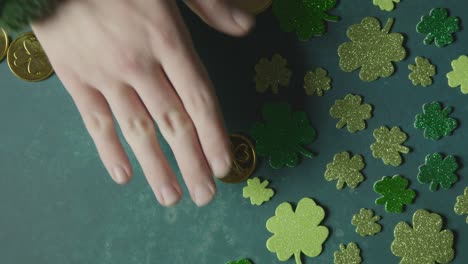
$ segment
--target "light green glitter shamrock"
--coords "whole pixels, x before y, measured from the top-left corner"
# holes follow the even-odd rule
[[[301,264],[301,252],[310,257],[317,257],[322,251],[322,245],[328,237],[329,233],[328,228],[320,225],[325,216],[325,212],[322,207],[318,206],[313,199],[307,198],[302,198],[299,202],[294,213],[292,206],[288,203],[283,203],[278,206],[275,212],[275,216],[271,217],[266,224],[268,231],[275,234],[268,239],[266,244],[269,251],[277,254],[277,258],[281,261],[286,261],[294,255],[296,264]]]
[[[457,201],[454,207],[454,210],[457,215],[463,215],[468,215],[468,187],[466,187],[464,191],[464,195],[462,195],[457,197]],[[467,225],[468,223],[468,216],[467,216],[466,221]]]
[[[442,154],[438,153],[434,153],[426,157],[426,164],[419,167],[419,173],[417,177],[419,182],[424,184],[430,183],[430,190],[434,192],[438,190],[439,185],[445,189],[449,189],[454,183],[458,181],[458,178],[455,172],[459,167],[459,166],[454,156],[447,156],[444,158]]]
[[[454,257],[454,251],[453,247],[454,241],[454,236],[451,230],[442,230],[443,221],[440,215],[423,210],[417,210],[413,216],[413,228],[405,222],[398,223],[395,228],[394,233],[395,238],[391,245],[391,250],[394,255],[402,258],[399,264],[421,264],[448,263],[452,261]]]
[[[270,62],[267,58],[261,58],[255,67],[256,74],[255,79],[257,92],[262,93],[266,92],[270,87],[274,94],[278,94],[280,86],[287,87],[289,84],[292,73],[287,66],[287,61],[282,56],[278,54],[274,54]]]
[[[362,96],[349,94],[343,99],[336,100],[334,105],[330,108],[330,115],[334,118],[338,118],[341,120],[337,123],[336,127],[340,129],[347,125],[347,128],[350,133],[354,133],[365,129],[367,124],[364,122],[372,117],[372,106],[368,104],[362,104]]]
[[[399,0],[373,0],[373,4],[376,6],[379,6],[381,10],[390,11],[394,10],[395,6],[395,3],[399,3],[401,1]]]
[[[305,90],[307,95],[311,95],[315,94],[318,96],[322,96],[324,95],[324,91],[327,91],[331,89],[331,78],[327,75],[327,71],[322,68],[318,68],[314,71],[309,71],[304,78],[304,83],[305,81],[304,88]]]
[[[451,66],[452,64],[453,71],[452,71],[447,74],[448,82],[449,86],[453,88],[455,88],[459,86],[461,87],[461,92],[464,94],[468,94],[468,56],[464,55],[462,55],[457,59],[452,61]]]
[[[246,259],[242,259],[237,261],[232,261],[225,264],[252,264],[252,262],[250,260]]]
[[[343,244],[340,244],[340,250],[335,252],[334,255],[334,264],[358,264],[362,263],[362,259],[360,255],[360,249],[356,243],[352,242],[350,243],[349,243],[347,247]]]
[[[403,161],[400,153],[406,154],[410,152],[410,149],[407,147],[402,145],[407,139],[407,135],[398,127],[393,127],[390,131],[387,127],[383,126],[375,130],[373,134],[376,140],[371,146],[372,153],[375,158],[381,158],[386,165],[399,166]]]
[[[453,108],[449,107],[442,109],[441,103],[437,102],[431,102],[433,103],[424,104],[423,109],[423,114],[418,114],[414,124],[415,128],[422,129],[424,130],[424,137],[435,141],[447,136],[451,135],[453,131],[457,128],[457,120],[448,116],[451,114]]]
[[[433,8],[428,16],[423,16],[418,24],[416,28],[418,33],[427,34],[427,36],[424,40],[424,45],[431,45],[434,41],[437,47],[443,47],[450,44],[454,41],[453,34],[460,31],[460,19],[457,17],[449,17],[447,9],[443,8]]]
[[[327,169],[325,173],[325,179],[328,181],[338,180],[336,186],[337,189],[342,189],[345,183],[351,188],[356,188],[364,179],[364,177],[360,170],[364,170],[365,164],[361,155],[356,155],[351,158],[350,153],[346,152],[342,152],[335,155],[332,163],[327,164]]]
[[[353,215],[352,221],[352,225],[356,226],[356,233],[357,233],[362,236],[372,236],[380,232],[382,228],[380,224],[377,222],[382,218],[379,216],[374,216],[374,212],[370,209],[368,209],[362,208],[358,214]]]
[[[426,58],[419,56],[415,58],[415,65],[411,64],[407,67],[412,71],[409,75],[409,78],[415,86],[420,85],[424,87],[426,87],[432,84],[433,82],[432,78],[436,73],[436,67],[430,63],[430,61]]]
[[[251,204],[254,205],[260,205],[264,203],[265,202],[269,201],[274,194],[273,190],[267,187],[269,183],[267,180],[261,182],[259,178],[255,177],[257,178],[249,179],[247,180],[247,184],[248,185],[243,188],[243,197],[246,198],[250,198]]]
[[[411,204],[416,196],[416,193],[412,190],[407,188],[410,182],[405,178],[399,175],[396,175],[391,178],[386,176],[381,179],[383,180],[377,181],[374,185],[374,190],[383,196],[379,198],[374,202],[378,205],[385,205],[385,210],[390,213],[402,213],[404,205]]]

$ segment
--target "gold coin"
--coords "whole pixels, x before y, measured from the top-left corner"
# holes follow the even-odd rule
[[[14,75],[23,80],[32,82],[36,82],[44,80],[51,76],[54,71],[41,45],[33,33],[29,32],[22,35],[13,41],[8,49],[7,56],[8,65]]]
[[[230,173],[226,177],[220,180],[226,183],[238,183],[242,182],[246,180],[252,175],[256,168],[257,164],[257,160],[255,150],[253,145],[251,141],[247,138],[241,135],[235,134],[230,135],[231,147],[233,154],[233,164]]]
[[[270,7],[272,3],[272,0],[232,0],[234,4],[245,11],[255,15],[262,13]]]
[[[7,53],[7,51],[9,44],[9,40],[8,36],[6,32],[3,28],[0,27],[0,61],[2,61],[5,57]]]

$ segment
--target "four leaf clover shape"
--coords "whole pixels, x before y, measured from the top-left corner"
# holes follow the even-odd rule
[[[356,243],[352,242],[345,246],[344,244],[340,244],[340,250],[335,252],[334,255],[334,264],[358,264],[362,263],[362,259],[360,255],[360,249]]]
[[[354,133],[365,129],[367,124],[364,122],[372,117],[372,106],[369,104],[362,104],[362,96],[349,94],[343,99],[336,100],[334,105],[330,108],[330,115],[334,118],[338,118],[341,120],[337,123],[336,127],[340,129],[347,125],[347,128],[350,133]]]
[[[285,87],[289,85],[291,76],[292,75],[291,70],[288,69],[287,65],[287,61],[282,56],[278,54],[274,54],[270,62],[267,58],[261,58],[255,67],[256,74],[255,79],[257,92],[264,93],[271,87],[272,92],[275,94],[279,93],[279,87],[281,86]]]
[[[382,180],[378,181],[374,184],[374,191],[383,196],[379,198],[374,202],[378,205],[385,205],[385,210],[390,213],[402,213],[404,205],[411,204],[416,196],[416,193],[412,190],[407,188],[410,182],[405,178],[399,175],[396,175],[392,177],[383,176]]]
[[[440,139],[451,134],[457,127],[457,120],[448,116],[452,113],[452,107],[448,107],[443,109],[441,103],[437,102],[431,102],[433,103],[423,104],[423,113],[417,115],[414,126],[419,129],[424,129],[424,137],[435,141]]]
[[[454,210],[457,215],[463,215],[468,215],[468,187],[466,187],[464,191],[464,195],[461,195],[457,197],[457,201],[454,207]],[[467,225],[468,223],[468,216],[467,216],[466,221]]]
[[[448,10],[444,8],[436,8],[431,10],[429,16],[422,16],[421,21],[417,25],[417,32],[424,34],[427,34],[427,36],[424,40],[424,45],[429,45],[435,42],[436,47],[443,47],[454,42],[453,33],[460,31],[459,21],[459,17],[448,17]]]
[[[411,72],[409,75],[409,78],[415,86],[420,85],[424,87],[426,87],[432,84],[433,82],[432,78],[436,73],[436,67],[430,63],[429,59],[422,57],[419,56],[415,58],[415,64],[410,64],[408,67]]]
[[[254,205],[260,205],[264,203],[265,202],[269,201],[274,194],[273,190],[267,187],[269,183],[266,179],[262,183],[258,177],[255,178],[247,180],[247,184],[248,185],[243,188],[243,197],[246,198],[250,198],[251,204]]]
[[[392,11],[395,7],[395,3],[399,3],[401,1],[399,0],[373,0],[373,4],[377,6],[382,10],[388,11]]]
[[[309,71],[304,78],[304,88],[306,92],[307,95],[311,95],[315,94],[318,96],[322,96],[324,95],[324,91],[327,91],[331,89],[331,79],[328,75],[327,77],[327,71],[322,68],[318,68],[314,71]]]
[[[352,225],[356,226],[356,233],[357,233],[362,236],[371,236],[376,234],[380,232],[382,228],[380,224],[377,222],[382,218],[379,216],[374,216],[374,213],[372,209],[361,208],[358,214],[353,215],[352,221]]]
[[[386,165],[399,166],[403,161],[400,153],[408,154],[410,150],[408,147],[402,145],[407,139],[407,135],[398,127],[394,127],[390,129],[384,126],[382,126],[374,131],[374,135],[376,142],[371,145],[372,154],[376,158],[381,158]]]
[[[355,188],[364,180],[364,176],[360,171],[364,169],[365,165],[362,155],[356,155],[351,158],[349,152],[343,152],[335,155],[332,163],[327,164],[327,169],[325,173],[325,179],[328,181],[338,180],[336,186],[337,189],[342,189],[345,183],[351,188]]]
[[[448,79],[448,83],[450,87],[455,88],[459,86],[461,87],[461,92],[464,94],[468,94],[468,56],[464,55],[462,55],[457,59],[452,61],[451,66],[452,64],[453,71],[450,72],[446,75]]]
[[[430,190],[433,192],[438,190],[439,185],[445,189],[449,189],[454,183],[458,181],[458,178],[455,172],[456,172],[459,166],[454,156],[449,156],[443,157],[443,155],[439,153],[434,153],[426,157],[426,164],[422,165],[419,169],[419,173],[417,177],[419,182],[424,184],[430,183]]]

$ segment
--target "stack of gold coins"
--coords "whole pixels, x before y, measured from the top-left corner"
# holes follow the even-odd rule
[[[3,28],[0,27],[0,62],[4,59],[7,53],[8,48],[9,44],[9,40],[8,36],[6,32]]]
[[[272,0],[231,0],[235,5],[244,10],[252,14],[256,15],[261,13],[268,9],[271,5],[272,4]]]
[[[247,138],[241,135],[234,134],[230,136],[231,146],[233,156],[232,167],[230,173],[226,177],[220,180],[226,183],[240,183],[248,179],[252,175],[256,168],[257,164],[257,160],[255,150],[253,145],[251,141]]]

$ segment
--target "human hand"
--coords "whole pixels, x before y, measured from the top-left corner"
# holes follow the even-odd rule
[[[62,2],[56,15],[31,25],[57,74],[72,97],[95,144],[106,169],[117,183],[124,184],[130,180],[132,173],[131,165],[115,130],[113,114],[140,164],[146,177],[160,204],[170,206],[179,202],[182,190],[161,149],[157,139],[153,119],[173,151],[180,169],[193,201],[200,207],[211,201],[217,189],[212,176],[223,177],[229,172],[231,164],[230,147],[213,88],[208,76],[193,47],[190,37],[174,0],[70,0]],[[254,23],[253,18],[221,0],[185,0],[187,4],[206,22],[220,31],[237,36],[246,34]]]

